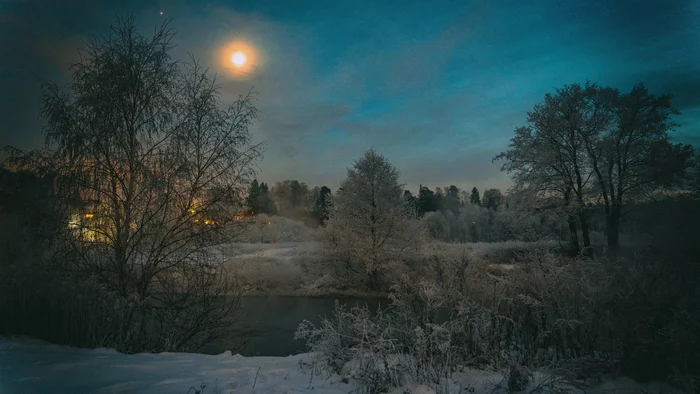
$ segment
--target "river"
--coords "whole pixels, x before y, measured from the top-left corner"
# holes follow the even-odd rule
[[[296,354],[307,351],[304,341],[294,341],[293,336],[300,322],[307,319],[318,326],[323,317],[332,317],[336,298],[341,303],[349,306],[366,305],[372,310],[376,310],[379,305],[383,308],[389,305],[389,299],[366,298],[300,297],[274,296],[246,296],[241,299],[241,321],[230,330],[230,340],[213,343],[200,350],[204,354],[219,354],[234,347],[236,342],[243,342],[243,347],[232,351],[245,356],[284,356]]]

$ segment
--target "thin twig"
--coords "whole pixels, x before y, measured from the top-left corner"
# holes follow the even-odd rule
[[[313,367],[310,371],[310,377],[309,384],[307,388],[308,389],[312,388],[311,387],[312,380],[314,375],[314,372]]]
[[[261,368],[261,367],[260,365],[256,373],[253,386],[252,387],[252,388],[256,388],[255,387],[257,381],[257,378]]]

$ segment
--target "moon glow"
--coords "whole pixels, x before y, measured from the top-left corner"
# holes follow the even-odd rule
[[[252,78],[259,73],[264,62],[264,57],[261,48],[247,40],[239,39],[234,39],[229,41],[223,41],[218,47],[215,53],[218,70],[228,77],[237,80],[246,80]]]
[[[240,67],[244,66],[247,60],[247,56],[242,52],[241,51],[237,51],[232,54],[231,59],[231,61],[235,67]]]

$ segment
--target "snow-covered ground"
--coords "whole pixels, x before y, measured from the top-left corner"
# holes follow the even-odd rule
[[[183,353],[170,353],[125,355],[109,349],[81,349],[50,344],[42,341],[29,339],[0,339],[0,394],[37,393],[115,393],[124,394],[147,393],[202,393],[293,393],[306,392],[329,394],[357,392],[352,382],[346,383],[338,376],[318,376],[306,363],[308,355],[298,355],[286,357],[244,357],[227,352],[217,356]],[[589,394],[673,393],[668,386],[651,383],[642,385],[628,379],[623,378],[602,383],[584,391]],[[474,393],[501,393],[505,390],[493,390],[494,385],[503,379],[498,373],[482,371],[469,371],[455,378],[454,392],[471,387]],[[413,393],[433,393],[426,386],[421,386],[407,389]],[[404,389],[398,389],[393,393],[403,393]]]
[[[192,393],[202,389],[202,394],[217,393],[294,393],[310,391],[328,394],[347,393],[354,388],[335,379],[312,376],[310,368],[301,364],[308,356],[300,355],[285,357],[257,357],[247,358],[227,352],[218,356],[186,353],[170,353],[125,355],[110,349],[81,349],[50,344],[42,341],[25,339],[0,340],[0,394],[33,393],[41,394],[76,393],[118,393],[122,394],[149,393]]]

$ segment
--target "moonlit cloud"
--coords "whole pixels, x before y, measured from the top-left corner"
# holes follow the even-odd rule
[[[677,141],[700,144],[700,49],[700,7],[692,0],[667,1],[610,1],[566,2],[539,0],[517,6],[507,1],[373,2],[369,0],[328,2],[324,6],[311,1],[200,2],[195,0],[138,2],[69,0],[61,6],[44,7],[43,1],[0,2],[0,26],[0,46],[10,48],[8,60],[0,68],[0,120],[2,141],[25,147],[40,143],[37,99],[40,78],[62,78],[82,35],[99,31],[118,13],[134,12],[140,25],[148,29],[168,16],[177,32],[177,57],[192,53],[219,73],[225,99],[232,99],[254,87],[258,94],[261,118],[254,128],[257,141],[267,141],[267,154],[260,166],[260,178],[270,182],[290,178],[336,188],[352,160],[370,146],[385,154],[402,171],[402,181],[415,190],[420,183],[430,186],[455,184],[463,188],[509,187],[509,180],[490,159],[505,148],[514,128],[524,122],[526,112],[548,92],[565,84],[589,80],[626,89],[641,80],[654,92],[674,94],[676,106],[684,113],[676,120],[682,125],[674,135]],[[216,50],[237,38],[261,51],[262,66],[248,79],[231,78],[217,66]]]

